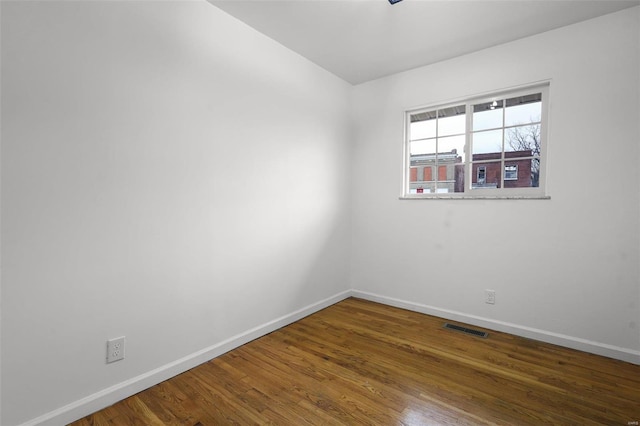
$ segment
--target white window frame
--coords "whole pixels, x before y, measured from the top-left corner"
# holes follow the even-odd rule
[[[506,199],[515,198],[546,199],[551,198],[546,194],[547,182],[548,128],[549,90],[550,82],[546,81],[539,83],[502,90],[487,94],[467,97],[460,99],[405,110],[404,148],[403,155],[403,182],[401,199]],[[514,188],[505,188],[503,184],[498,188],[473,188],[471,144],[473,124],[473,105],[527,95],[541,92],[540,148],[540,170],[538,187]],[[410,132],[411,116],[422,112],[438,110],[465,104],[466,118],[464,177],[464,192],[452,192],[444,193],[438,192],[410,193],[409,177],[410,161]],[[503,154],[501,160],[503,171],[505,163],[516,159],[506,158]],[[501,177],[503,182],[505,181],[503,172]]]

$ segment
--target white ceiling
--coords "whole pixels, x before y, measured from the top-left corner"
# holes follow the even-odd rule
[[[385,76],[458,56],[609,13],[640,4],[640,0],[428,0],[404,0],[392,6],[387,0],[208,0],[212,4],[352,84],[357,84]]]

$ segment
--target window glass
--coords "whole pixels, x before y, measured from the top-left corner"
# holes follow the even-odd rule
[[[473,176],[472,184],[472,188],[499,188],[501,185],[500,173],[501,169],[501,161],[491,161],[493,162],[475,163],[473,165],[472,178]],[[483,177],[485,179],[479,179]]]
[[[503,100],[498,101],[492,101],[474,105],[473,110],[473,131],[499,128],[503,126]]]
[[[515,164],[506,164],[504,170],[504,179],[507,180],[517,180],[518,176],[518,166]]]
[[[542,109],[541,93],[511,98],[506,100],[505,119],[505,126],[509,126],[525,124],[529,123],[540,122]]]
[[[441,183],[439,183],[436,189],[436,192],[441,194],[443,193],[447,193],[452,192],[447,184]]]
[[[523,155],[538,155],[540,152],[540,123],[537,124],[513,127],[505,129],[505,142],[504,147],[505,151],[526,151],[531,153]]]
[[[532,158],[531,161],[531,187],[539,187],[540,185],[540,158],[538,157],[536,158]]]
[[[484,184],[486,181],[486,166],[478,166],[477,171],[477,178],[476,180],[477,184]]]
[[[472,143],[473,149],[472,151],[474,155],[484,153],[501,152],[502,148],[502,140],[503,130],[491,130],[478,132],[472,134]]]
[[[421,121],[413,121],[411,124],[410,133],[410,137],[413,141],[421,139],[432,138],[436,138],[436,121],[434,116],[433,119],[428,119]]]
[[[419,179],[417,179],[417,175],[418,169],[415,167],[411,167],[410,172],[410,180],[411,182],[415,182]]]
[[[536,90],[522,90],[500,95],[474,99],[454,105],[407,112],[407,142],[409,167],[404,168],[409,175],[405,177],[405,193],[412,194],[477,193],[481,195],[504,194],[518,194],[518,192],[506,192],[520,188],[543,188],[542,171],[543,153],[543,114],[546,103],[546,87],[541,86]],[[523,189],[522,194],[545,194],[539,191],[527,192]],[[471,128],[467,129],[467,123],[471,123]]]
[[[438,110],[437,131],[438,136],[443,136],[464,134],[466,128],[465,105]]]
[[[464,135],[460,135],[456,136],[452,136],[440,138],[438,140],[438,153],[455,153],[460,157],[460,161],[464,161],[465,142],[466,140]]]
[[[433,181],[433,167],[431,166],[425,166],[423,169],[423,180],[426,181]]]

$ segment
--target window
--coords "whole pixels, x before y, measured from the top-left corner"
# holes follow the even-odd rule
[[[518,165],[505,165],[504,172],[504,180],[517,180],[518,178]]]
[[[478,185],[484,185],[486,181],[486,167],[484,166],[479,166],[477,169],[477,181],[476,181]]]
[[[410,197],[415,193],[417,198],[441,197],[446,193],[446,197],[544,197],[544,176],[546,109],[549,85],[541,85],[432,107],[408,111],[406,116],[405,166],[404,195]],[[417,173],[414,179],[414,168],[422,171]]]

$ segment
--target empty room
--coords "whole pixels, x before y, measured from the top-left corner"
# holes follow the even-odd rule
[[[4,426],[84,425],[359,424],[388,425],[497,424],[503,425],[576,424],[638,425],[640,414],[640,1],[488,0],[194,0],[2,1],[0,7],[0,424]]]

